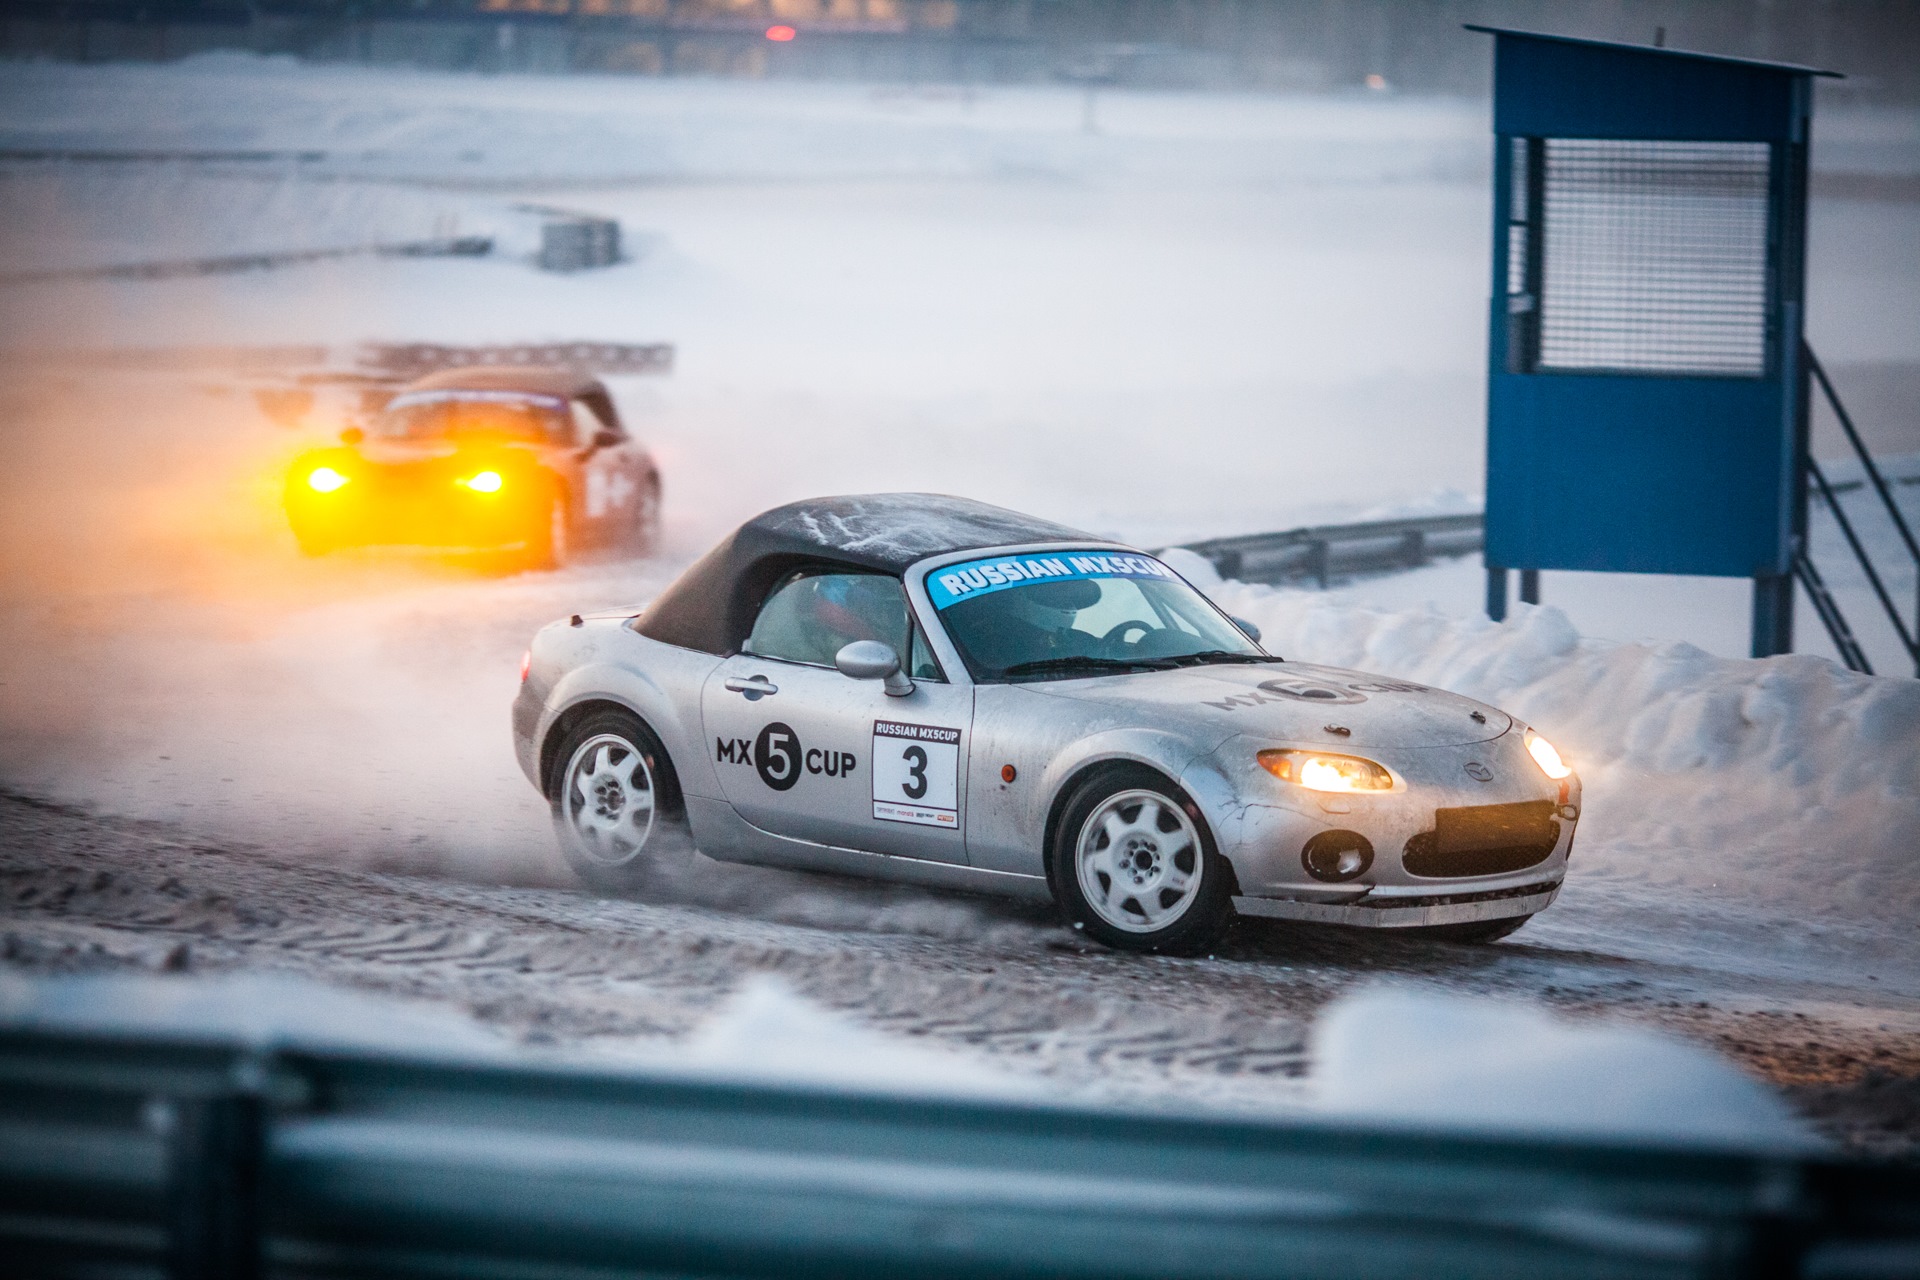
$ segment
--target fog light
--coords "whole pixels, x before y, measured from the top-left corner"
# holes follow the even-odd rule
[[[1316,880],[1335,883],[1349,881],[1363,875],[1370,869],[1374,854],[1373,847],[1366,837],[1356,832],[1343,830],[1329,830],[1316,835],[1307,842],[1302,851],[1302,867]]]
[[[322,494],[335,492],[349,483],[349,478],[330,467],[323,466],[314,469],[307,478],[307,483],[311,489]]]
[[[472,491],[482,493],[497,493],[503,488],[503,480],[499,473],[491,470],[485,470],[461,482]]]

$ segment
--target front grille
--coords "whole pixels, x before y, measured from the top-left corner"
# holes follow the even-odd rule
[[[1549,800],[1496,805],[1436,809],[1434,830],[1413,835],[1404,846],[1403,865],[1410,875],[1433,878],[1451,878],[1504,874],[1534,866],[1550,857],[1560,838],[1560,824],[1554,820],[1555,804]]]

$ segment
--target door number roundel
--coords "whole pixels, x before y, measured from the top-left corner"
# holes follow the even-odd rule
[[[793,730],[783,722],[771,722],[761,730],[755,741],[753,753],[754,764],[762,783],[776,791],[786,791],[796,785],[802,771],[799,741]]]

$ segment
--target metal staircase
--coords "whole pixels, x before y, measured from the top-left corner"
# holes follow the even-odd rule
[[[1806,460],[1807,473],[1813,492],[1824,502],[1854,554],[1920,678],[1920,545],[1894,498],[1890,485],[1871,457],[1826,372],[1809,346],[1802,344],[1803,359],[1863,467],[1867,481],[1880,498],[1916,567],[1916,599],[1913,625],[1909,626],[1820,466],[1810,456]],[[1795,555],[1795,572],[1846,665],[1853,670],[1872,675],[1872,667],[1810,556],[1804,539]]]

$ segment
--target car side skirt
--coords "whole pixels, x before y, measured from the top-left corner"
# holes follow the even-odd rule
[[[1388,899],[1341,904],[1318,903],[1287,899],[1236,897],[1232,899],[1236,912],[1247,916],[1374,928],[1397,928],[1474,923],[1531,915],[1546,908],[1556,899],[1562,885],[1554,883],[1531,893],[1491,895],[1481,898],[1461,894],[1445,895],[1444,900]]]
[[[685,800],[695,845],[701,853],[720,861],[776,866],[1048,902],[1052,897],[1044,877],[958,865],[823,844],[769,833],[744,821],[726,802],[688,794]]]

